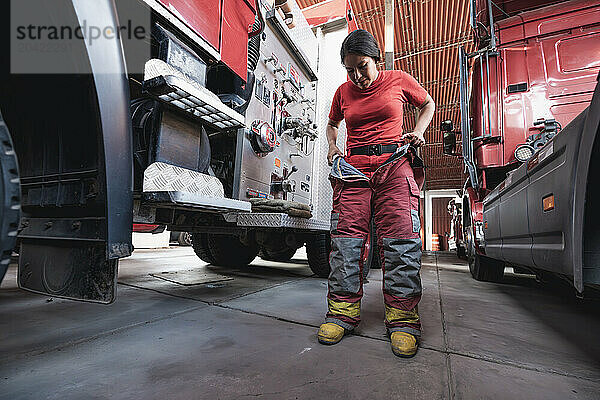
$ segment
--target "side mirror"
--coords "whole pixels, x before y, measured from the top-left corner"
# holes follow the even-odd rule
[[[452,131],[454,130],[453,123],[451,120],[445,120],[441,122],[440,127],[441,131],[448,132]]]
[[[440,129],[443,133],[443,153],[447,155],[456,155],[456,132],[454,132],[453,122],[450,120],[446,120],[441,122]]]

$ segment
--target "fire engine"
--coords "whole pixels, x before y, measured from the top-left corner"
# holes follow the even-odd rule
[[[460,51],[460,96],[461,118],[460,129],[455,131],[451,121],[443,121],[441,128],[444,133],[444,153],[455,154],[457,134],[462,134],[462,155],[467,175],[462,204],[464,239],[471,274],[476,280],[495,281],[502,279],[505,265],[512,265],[519,271],[553,274],[568,279],[580,294],[586,286],[600,285],[600,269],[597,264],[599,237],[598,189],[593,180],[600,167],[594,153],[599,153],[600,87],[597,83],[600,66],[600,6],[597,1],[578,0],[566,1],[525,1],[521,2],[473,0],[471,4],[471,24],[477,45],[473,52]]]
[[[18,244],[18,283],[22,289],[58,297],[104,303],[115,300],[118,259],[131,255],[132,224],[166,225],[172,231],[191,232],[194,251],[202,260],[216,265],[239,267],[247,265],[259,254],[268,260],[288,261],[298,248],[306,244],[310,269],[319,276],[328,276],[330,197],[325,193],[317,197],[316,188],[327,182],[326,138],[318,133],[317,96],[317,39],[294,1],[238,0],[20,0],[10,2],[12,47],[10,65],[4,62],[0,80],[2,194],[2,253],[0,280],[5,274],[16,239]],[[56,47],[39,52],[39,45],[54,46],[53,35],[69,35],[68,52]]]

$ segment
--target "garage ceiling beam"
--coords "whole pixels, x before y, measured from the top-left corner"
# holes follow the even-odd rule
[[[394,69],[394,16],[395,0],[385,0],[385,69],[390,70]]]

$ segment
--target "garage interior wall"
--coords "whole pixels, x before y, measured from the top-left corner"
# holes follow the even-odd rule
[[[455,199],[459,202],[461,201],[454,189],[447,189],[443,190],[426,190],[424,201],[424,224],[425,228],[424,233],[425,237],[424,250],[432,250],[432,234],[438,234],[444,236],[446,232],[450,232],[450,225],[451,217],[447,211],[447,204],[451,199]],[[444,243],[441,239],[439,243]]]

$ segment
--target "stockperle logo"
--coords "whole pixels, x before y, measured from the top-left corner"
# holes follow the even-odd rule
[[[115,3],[111,0],[11,0],[10,6],[11,26],[11,48],[10,52],[11,72],[15,74],[78,74],[101,73],[122,73],[122,55],[125,51],[128,73],[143,73],[144,64],[150,57],[151,14],[149,10],[137,1],[120,1]]]

